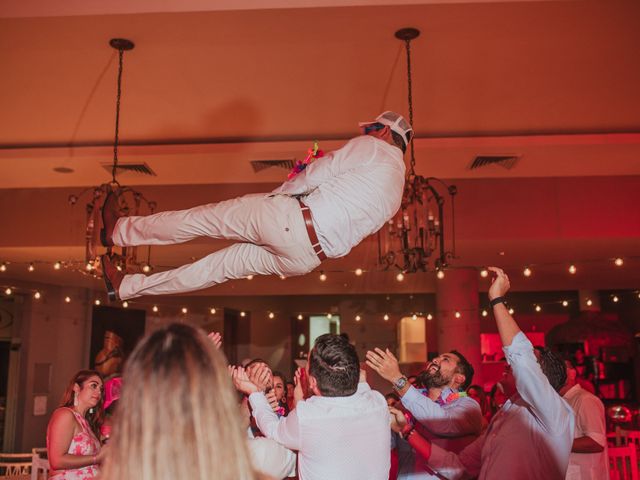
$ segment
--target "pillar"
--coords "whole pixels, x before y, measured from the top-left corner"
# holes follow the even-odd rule
[[[481,371],[480,324],[478,290],[478,273],[476,269],[470,268],[446,270],[443,278],[437,279],[436,296],[437,348],[440,353],[456,350],[460,351],[475,369],[473,383],[482,385]],[[455,316],[458,311],[459,317]]]

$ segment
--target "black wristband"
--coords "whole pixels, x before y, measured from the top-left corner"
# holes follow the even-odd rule
[[[506,305],[507,303],[506,299],[504,296],[500,296],[490,300],[490,304],[492,308],[498,304],[502,303]]]

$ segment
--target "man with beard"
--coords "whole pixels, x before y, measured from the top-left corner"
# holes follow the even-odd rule
[[[391,384],[401,399],[402,404],[416,420],[416,429],[429,440],[447,450],[458,452],[475,440],[482,430],[482,413],[479,404],[464,394],[465,390],[472,382],[474,369],[462,354],[455,350],[438,356],[428,363],[426,369],[418,377],[418,382],[427,389],[426,394],[422,393],[408,382],[407,378],[401,373],[398,360],[388,349],[377,349],[367,352],[367,364]],[[398,437],[396,444],[399,460],[398,479],[435,479],[440,477],[428,467],[425,459],[416,454],[409,444]]]

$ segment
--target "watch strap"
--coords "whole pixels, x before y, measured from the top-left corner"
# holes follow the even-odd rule
[[[506,297],[502,296],[500,296],[490,300],[490,304],[492,308],[498,304],[502,303],[506,305],[507,303]]]

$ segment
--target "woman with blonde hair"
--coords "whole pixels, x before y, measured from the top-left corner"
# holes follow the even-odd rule
[[[108,453],[100,480],[172,480],[179,479],[202,480],[214,478],[222,480],[253,480],[258,478],[252,467],[237,407],[237,397],[232,385],[224,357],[202,331],[184,324],[174,324],[148,335],[137,346],[127,361],[123,376],[123,386]]]
[[[98,465],[102,459],[99,430],[104,416],[103,401],[103,380],[98,372],[91,370],[81,370],[73,376],[64,394],[59,408],[54,411],[48,425],[47,432],[47,445],[48,457],[51,468],[50,479],[63,480],[86,480],[95,478],[99,474]]]

